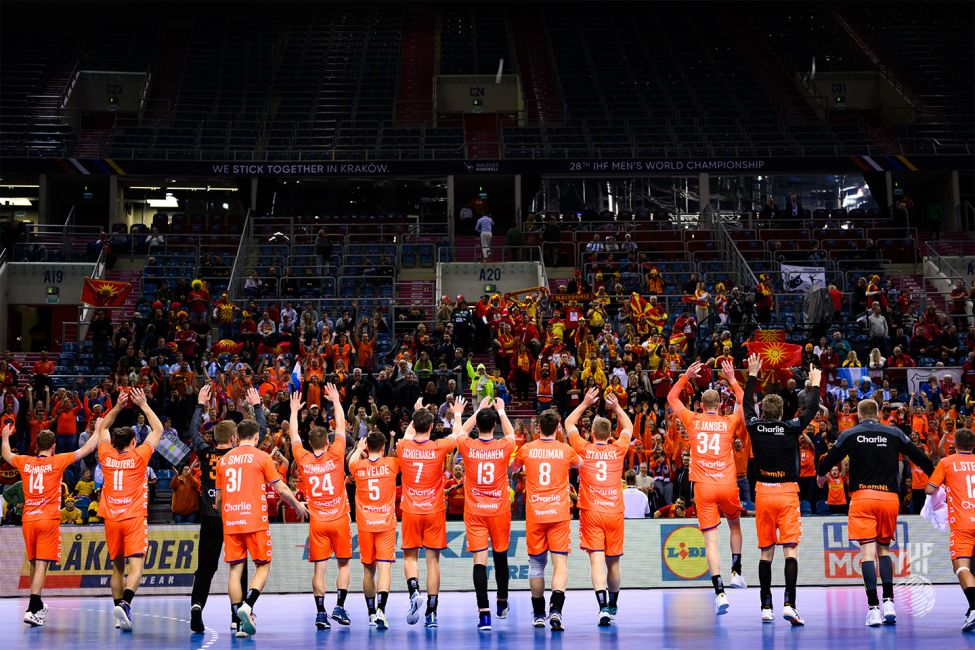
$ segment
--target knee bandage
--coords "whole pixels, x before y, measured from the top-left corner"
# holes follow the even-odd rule
[[[966,566],[962,566],[955,570],[955,575],[958,576],[963,571],[967,571],[971,572],[970,567]]]
[[[540,555],[529,555],[529,579],[533,579],[544,578],[544,571],[547,565],[548,556],[547,552]]]

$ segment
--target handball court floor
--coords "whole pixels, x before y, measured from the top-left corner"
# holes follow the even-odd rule
[[[339,645],[343,648],[428,650],[435,648],[475,650],[516,649],[553,650],[653,648],[657,650],[688,648],[820,650],[824,648],[940,650],[975,647],[975,634],[959,631],[966,607],[964,595],[957,586],[941,585],[911,603],[910,595],[898,594],[898,625],[865,628],[866,603],[862,587],[799,588],[799,610],[807,625],[795,628],[780,617],[781,588],[773,588],[777,619],[773,625],[761,623],[757,588],[728,591],[731,608],[726,616],[715,617],[711,589],[623,590],[618,615],[612,627],[597,628],[595,597],[591,591],[567,592],[564,633],[533,628],[529,592],[511,592],[509,617],[493,621],[493,631],[477,631],[474,593],[442,593],[437,630],[405,623],[406,593],[391,593],[387,609],[390,628],[384,632],[368,626],[364,600],[359,593],[349,593],[347,605],[353,624],[345,628],[333,622],[331,630],[317,631],[314,625],[315,609],[312,595],[262,595],[255,608],[258,634],[248,639],[236,639],[229,630],[229,604],[226,595],[212,595],[204,612],[206,635],[192,635],[189,630],[188,597],[142,597],[134,600],[134,633],[122,633],[115,629],[110,598],[50,598],[45,601],[51,608],[43,628],[30,628],[20,622],[28,601],[23,598],[0,599],[2,649],[121,648],[135,650],[216,650],[222,648],[292,650]],[[911,610],[928,610],[933,595],[933,610],[920,617]],[[328,612],[334,604],[334,593],[326,595]]]

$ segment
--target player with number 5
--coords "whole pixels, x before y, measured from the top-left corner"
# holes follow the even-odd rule
[[[491,616],[488,598],[487,562],[489,543],[493,554],[494,568],[497,584],[497,617],[507,618],[509,572],[506,558],[510,540],[511,514],[507,468],[516,444],[513,428],[504,410],[505,404],[502,399],[485,397],[476,412],[461,428],[462,434],[456,444],[464,462],[465,472],[465,505],[464,520],[466,529],[467,549],[473,556],[473,577],[478,609],[478,630],[491,630]],[[500,420],[504,436],[500,439],[494,439],[495,424]],[[478,438],[468,436],[476,424]]]
[[[352,554],[349,506],[345,485],[346,424],[339,392],[333,384],[326,384],[324,392],[332,404],[335,423],[334,441],[330,446],[328,429],[324,427],[313,427],[307,436],[312,452],[305,449],[299,436],[295,435],[292,440],[292,453],[300,469],[302,489],[308,500],[307,504],[310,515],[308,560],[314,564],[312,583],[316,607],[316,628],[321,629],[331,628],[324,604],[327,560],[334,554],[338,565],[336,582],[337,600],[330,618],[342,625],[351,625],[351,620],[344,606],[351,578],[349,564]],[[300,393],[292,393],[290,403],[290,431],[298,432],[298,414],[304,407]]]
[[[704,539],[707,562],[715,592],[715,615],[726,614],[729,606],[721,575],[718,528],[722,512],[728,521],[732,554],[732,587],[741,588],[747,587],[741,575],[741,557],[742,539],[740,516],[745,512],[740,503],[736,480],[736,467],[733,452],[733,439],[738,431],[745,432],[744,421],[740,406],[729,416],[720,415],[720,395],[715,389],[704,391],[701,400],[704,413],[692,413],[680,400],[687,382],[698,376],[702,363],[693,363],[668,393],[668,403],[685,427],[691,443],[691,457],[690,478],[693,484],[699,523]],[[722,365],[722,374],[731,386],[740,405],[743,400],[744,392],[737,382],[731,362],[726,360]]]

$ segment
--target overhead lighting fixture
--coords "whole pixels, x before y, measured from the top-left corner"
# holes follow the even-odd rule
[[[0,187],[9,188],[39,188],[39,185],[35,184],[0,184]]]
[[[32,199],[19,197],[17,198],[0,197],[0,204],[4,205],[17,206],[21,206],[28,207],[32,205],[31,200]]]
[[[228,209],[229,207],[228,203],[223,203],[222,205],[223,209]]]
[[[147,204],[151,207],[158,208],[178,208],[179,206],[178,201],[174,198],[169,197],[166,199],[146,199]]]

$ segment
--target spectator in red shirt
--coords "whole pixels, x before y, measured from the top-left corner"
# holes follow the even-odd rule
[[[48,352],[45,350],[40,352],[42,358],[33,365],[33,372],[34,376],[33,387],[36,394],[43,394],[45,386],[50,388],[52,384],[49,376],[53,373],[55,367],[54,363],[48,360]]]
[[[77,418],[81,410],[81,404],[72,397],[66,397],[60,404],[60,409],[57,413],[56,440],[56,453],[69,453],[77,450],[78,446]]]
[[[888,360],[889,381],[898,386],[899,390],[906,390],[907,375],[906,370],[895,370],[895,369],[915,367],[916,365],[913,359],[909,356],[903,353],[900,347],[895,347],[892,355]]]
[[[455,464],[453,468],[453,477],[444,483],[445,494],[447,498],[448,507],[447,516],[447,520],[458,521],[463,520],[465,504],[464,482],[465,472],[462,464]]]
[[[692,518],[696,516],[696,512],[694,506],[686,507],[683,496],[678,496],[673,504],[662,507],[654,513],[654,518]]]
[[[192,282],[192,290],[189,295],[189,315],[192,322],[200,320],[205,320],[208,312],[210,297],[202,280],[197,279]]]
[[[829,292],[834,308],[834,320],[838,320],[842,304],[843,294],[837,289],[835,285],[829,285]]]

